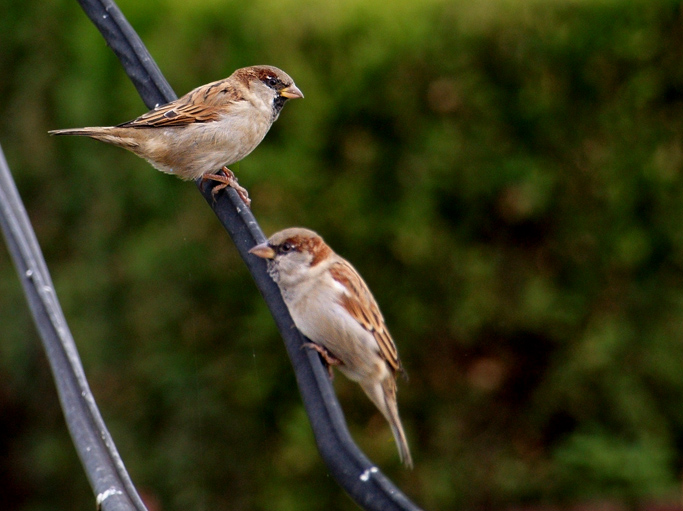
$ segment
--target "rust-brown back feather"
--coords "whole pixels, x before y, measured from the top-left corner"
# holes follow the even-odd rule
[[[174,101],[156,108],[131,121],[118,125],[117,127],[135,128],[166,127],[183,126],[195,123],[209,122],[218,120],[221,106],[244,99],[241,95],[228,80],[224,79],[203,86],[193,90],[184,96]],[[203,96],[202,101],[197,101],[199,96]]]
[[[378,306],[367,285],[360,276],[347,261],[343,260],[333,264],[330,269],[332,277],[346,287],[350,292],[341,296],[340,303],[363,328],[372,334],[378,345],[381,356],[387,362],[394,373],[402,370],[396,346],[387,328],[383,317]]]

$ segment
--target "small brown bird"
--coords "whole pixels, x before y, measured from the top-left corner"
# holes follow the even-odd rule
[[[195,180],[201,177],[223,183],[214,187],[214,193],[227,186],[235,187],[248,205],[246,190],[239,186],[233,173],[226,167],[248,156],[263,139],[288,99],[303,98],[303,94],[296,86],[290,76],[276,67],[263,65],[238,69],[228,78],[198,87],[175,101],[159,106],[134,120],[112,127],[91,127],[49,131],[53,135],[75,135],[86,136],[127,149],[145,159],[160,171],[176,175],[184,180]]]
[[[402,371],[396,347],[387,329],[381,312],[367,285],[351,264],[337,254],[313,231],[301,228],[291,228],[276,233],[267,241],[252,248],[249,253],[268,260],[268,272],[278,285],[287,306],[298,329],[311,341],[306,346],[317,350],[330,366],[335,366],[350,379],[357,382],[390,424],[398,448],[400,459],[410,469],[413,463],[404,431],[398,413],[395,374]]]

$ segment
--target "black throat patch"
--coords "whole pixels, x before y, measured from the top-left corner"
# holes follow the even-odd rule
[[[277,119],[282,109],[288,98],[284,97],[285,96],[277,95],[273,101],[273,121]]]

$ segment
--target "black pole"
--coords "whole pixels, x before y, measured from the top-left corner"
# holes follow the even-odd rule
[[[57,298],[52,281],[30,222],[15,185],[3,153],[0,147],[0,225],[25,293],[51,367],[66,422],[78,454],[84,467],[99,506],[104,511],[147,511],[133,485],[100,414],[88,385],[75,345]]]

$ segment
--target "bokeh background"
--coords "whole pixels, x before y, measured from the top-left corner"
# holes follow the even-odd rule
[[[683,17],[680,1],[536,0],[396,0],[392,2],[288,0],[123,0],[119,3],[179,95],[249,64],[272,63],[291,73],[307,98],[289,103],[261,147],[234,168],[253,198],[253,210],[267,234],[296,224],[317,230],[364,275],[381,305],[411,379],[399,384],[399,404],[416,463],[414,471],[401,469],[388,426],[357,387],[340,376],[334,381],[353,435],[361,447],[415,501],[428,510],[551,509],[680,509],[683,438]],[[224,231],[193,185],[159,173],[130,153],[89,140],[47,137],[47,129],[120,123],[147,111],[113,55],[74,0],[36,1],[4,0],[0,8],[0,140],[33,221],[95,395],[130,472],[153,510],[351,510],[357,508],[330,478],[318,456],[288,360],[272,320]],[[0,491],[4,508],[30,511],[92,509],[95,504],[65,428],[49,370],[6,249],[0,249]]]

